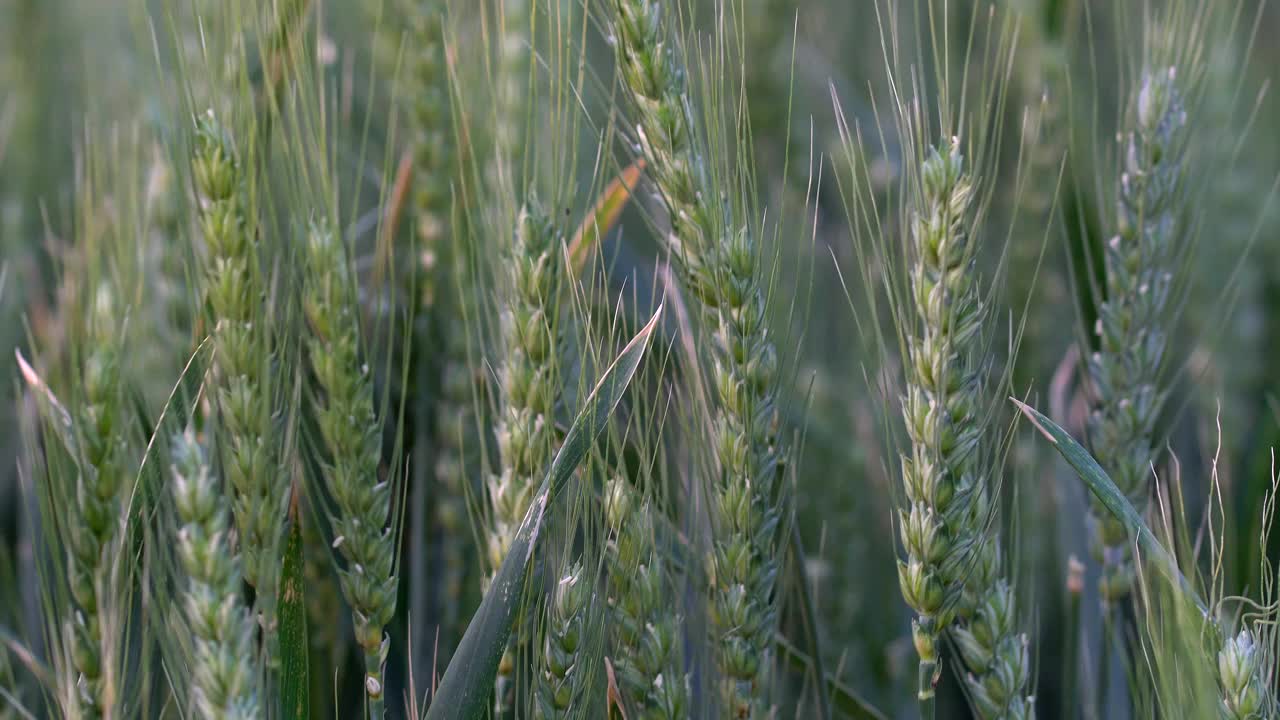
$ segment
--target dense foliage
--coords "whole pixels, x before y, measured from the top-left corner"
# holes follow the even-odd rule
[[[1280,110],[1269,95],[1280,9],[1262,0],[188,0],[0,0],[0,513],[0,718],[481,718],[1279,718],[1274,448],[1280,441],[1280,274]]]

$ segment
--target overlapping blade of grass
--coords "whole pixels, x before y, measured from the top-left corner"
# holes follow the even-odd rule
[[[1135,540],[1139,549],[1147,556],[1149,562],[1166,575],[1169,580],[1181,588],[1188,602],[1192,603],[1202,616],[1207,618],[1211,616],[1207,605],[1181,571],[1175,558],[1166,550],[1146,524],[1137,510],[1096,460],[1061,427],[1032,407],[1016,399],[1011,399],[1015,404],[1068,463],[1095,498]]]
[[[539,535],[548,512],[571,475],[586,456],[598,436],[606,429],[608,420],[639,366],[661,314],[660,309],[645,327],[632,339],[602,376],[575,420],[533,500],[502,564],[495,575],[454,656],[442,679],[426,715],[427,720],[483,718],[488,711],[490,691],[513,624],[523,602],[526,581],[538,547]]]
[[[1254,627],[1245,627],[1233,635],[1229,634],[1218,603],[1208,604],[1182,570],[1177,558],[1169,551],[1097,461],[1062,428],[1026,403],[1011,399],[1060,454],[1100,504],[1135,538],[1137,587],[1142,594],[1140,639],[1151,683],[1133,681],[1134,702],[1139,708],[1180,707],[1190,715],[1218,711],[1233,719],[1275,717],[1275,699],[1264,683],[1275,663],[1268,618],[1275,610],[1259,607],[1261,618]],[[1163,587],[1151,583],[1143,569],[1151,566],[1167,580]],[[1261,510],[1265,517],[1274,514],[1274,495]],[[1207,697],[1215,685],[1221,697]],[[1272,591],[1264,587],[1264,595]]]
[[[308,720],[310,716],[310,693],[311,689],[309,661],[310,643],[308,632],[306,596],[307,588],[303,570],[301,518],[295,504],[291,513],[290,528],[285,545],[282,563],[279,615],[280,674],[279,695],[281,716],[289,720]]]

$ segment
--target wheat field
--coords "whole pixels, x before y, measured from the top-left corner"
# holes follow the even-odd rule
[[[1280,109],[1269,89],[1280,60],[1280,6],[1254,0],[0,0],[0,718],[802,719],[1280,719],[1280,540],[1274,538],[1280,430],[1280,242]]]

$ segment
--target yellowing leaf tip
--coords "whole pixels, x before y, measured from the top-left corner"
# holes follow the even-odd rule
[[[1057,444],[1057,439],[1041,424],[1037,418],[1037,413],[1028,405],[1011,396],[1010,399],[1022,412],[1028,419],[1045,438],[1052,443]]]

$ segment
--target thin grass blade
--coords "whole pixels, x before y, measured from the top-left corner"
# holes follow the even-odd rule
[[[1124,525],[1130,536],[1135,538],[1139,549],[1178,586],[1204,617],[1210,617],[1208,607],[1179,568],[1176,560],[1161,544],[1132,505],[1093,457],[1062,428],[1027,404],[1010,398],[1067,462],[1099,501]]]
[[[300,519],[294,511],[283,557],[279,611],[280,679],[280,702],[283,717],[293,720],[306,720],[310,717],[309,704],[309,642],[304,588],[305,584],[300,525]]]

